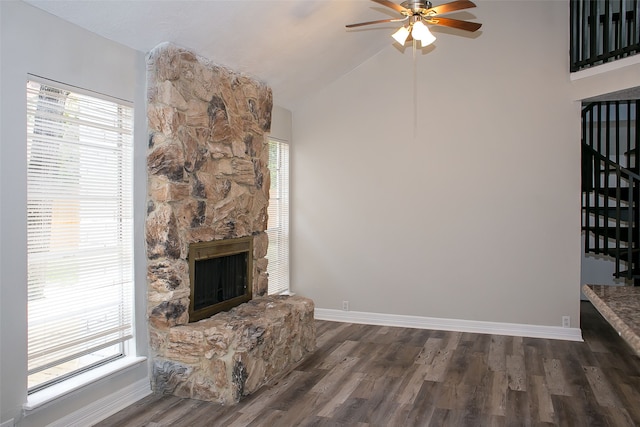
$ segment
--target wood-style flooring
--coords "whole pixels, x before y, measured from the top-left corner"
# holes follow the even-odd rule
[[[530,426],[548,425],[569,426],[640,426],[640,361],[588,301],[582,303],[581,325],[585,342],[578,342],[362,325],[317,321],[318,350],[287,375],[246,398],[236,406],[221,406],[216,404],[167,396],[149,396],[98,424],[98,426],[138,427],[259,426]]]

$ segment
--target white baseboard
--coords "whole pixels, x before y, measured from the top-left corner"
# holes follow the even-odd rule
[[[151,394],[150,382],[147,377],[122,389],[117,392],[96,401],[91,404],[60,419],[48,425],[48,427],[85,427],[96,423],[103,420],[139,400]]]
[[[374,325],[450,331],[526,337],[575,341],[583,341],[580,328],[569,328],[507,323],[449,319],[402,315],[348,311],[315,308],[315,318],[321,320]]]

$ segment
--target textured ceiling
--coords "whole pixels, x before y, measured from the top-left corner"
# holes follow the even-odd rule
[[[26,0],[32,5],[102,36],[137,50],[147,52],[162,42],[171,42],[190,49],[214,62],[254,76],[272,86],[275,104],[292,109],[300,100],[349,71],[394,42],[389,36],[398,25],[388,24],[347,31],[344,24],[395,17],[394,11],[367,0],[237,0],[229,1],[211,0],[201,1],[179,0]]]
[[[606,94],[583,100],[583,102],[604,101],[634,100],[640,99],[640,87],[635,87],[633,88],[627,89]]]

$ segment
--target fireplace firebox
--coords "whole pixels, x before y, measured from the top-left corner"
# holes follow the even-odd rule
[[[194,322],[211,316],[219,312],[228,310],[252,299],[252,284],[253,236],[242,238],[205,242],[190,243],[188,259],[191,293],[189,312],[189,322]]]

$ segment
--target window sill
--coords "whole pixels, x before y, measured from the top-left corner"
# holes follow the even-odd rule
[[[96,368],[84,373],[68,379],[64,381],[27,396],[27,401],[23,406],[24,411],[30,411],[38,408],[52,401],[106,377],[138,365],[146,361],[147,357],[125,357]]]

